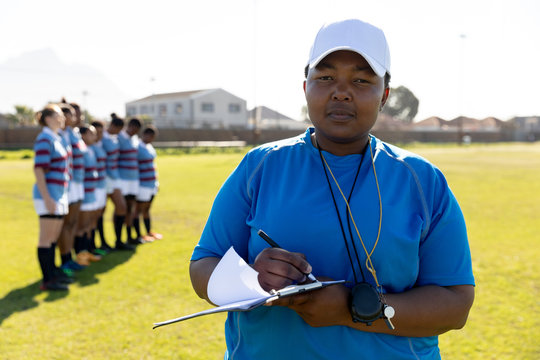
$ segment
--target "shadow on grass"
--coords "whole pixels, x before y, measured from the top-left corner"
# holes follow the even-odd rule
[[[34,298],[43,292],[39,288],[41,279],[24,287],[12,290],[4,297],[0,299],[0,325],[2,325],[3,321],[15,313],[25,311],[36,307],[40,304]],[[106,272],[128,261],[135,253],[135,251],[116,251],[107,255],[100,261],[95,263],[76,274],[77,281],[81,287],[88,286],[98,283],[99,281],[96,275]],[[70,291],[49,291],[46,298],[42,301],[51,302],[67,297]]]

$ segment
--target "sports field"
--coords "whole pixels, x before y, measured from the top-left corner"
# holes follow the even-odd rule
[[[163,240],[139,246],[135,253],[113,253],[78,274],[78,282],[70,286],[69,293],[39,292],[40,273],[36,255],[37,219],[32,206],[31,189],[33,182],[32,159],[22,159],[26,151],[0,152],[0,246],[0,359],[221,359],[224,351],[223,314],[213,315],[153,330],[152,323],[209,308],[192,292],[188,274],[189,258],[207,217],[214,196],[229,173],[241,159],[243,152],[186,154],[160,153],[157,162],[161,187],[153,208],[153,228],[165,235]],[[411,150],[423,155],[443,170],[463,209],[467,222],[476,280],[476,300],[464,330],[450,332],[440,337],[440,346],[444,359],[540,359],[540,144],[519,144],[472,145],[467,147],[425,145],[409,146]],[[112,242],[112,225],[106,221],[107,239]]]

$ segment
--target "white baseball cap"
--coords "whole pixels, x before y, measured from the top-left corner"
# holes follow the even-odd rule
[[[370,24],[357,19],[349,19],[323,25],[317,34],[310,52],[309,61],[309,69],[313,69],[325,57],[331,53],[340,50],[346,50],[353,51],[363,56],[376,74],[380,77],[384,77],[385,73],[390,74],[390,54],[388,45],[384,34],[382,30]]]

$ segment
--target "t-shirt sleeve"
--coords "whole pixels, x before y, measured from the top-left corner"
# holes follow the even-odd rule
[[[463,285],[467,284],[474,285],[474,277],[472,271],[471,256],[464,217],[460,207],[455,197],[442,174],[439,170],[435,169],[435,176],[432,186],[432,191],[426,195],[428,199],[427,203],[430,214],[431,223],[425,236],[421,241],[419,249],[419,275],[417,281],[418,286],[433,284],[441,286]]]
[[[51,161],[51,149],[52,145],[50,141],[44,138],[40,138],[42,139],[37,139],[34,145],[34,151],[35,155],[34,160],[34,168],[40,167],[46,170],[49,168]]]
[[[191,259],[192,261],[207,257],[222,257],[227,250],[232,246],[239,255],[245,259],[247,258],[248,246],[248,241],[250,234],[250,229],[246,222],[251,208],[251,200],[248,194],[247,155],[224,183],[218,193],[215,199],[208,219],[203,231],[199,242],[195,248]]]

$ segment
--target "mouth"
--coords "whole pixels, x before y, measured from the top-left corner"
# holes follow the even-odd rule
[[[355,117],[355,113],[352,111],[348,109],[340,108],[334,108],[327,111],[327,116],[332,119],[340,121],[345,121]]]

